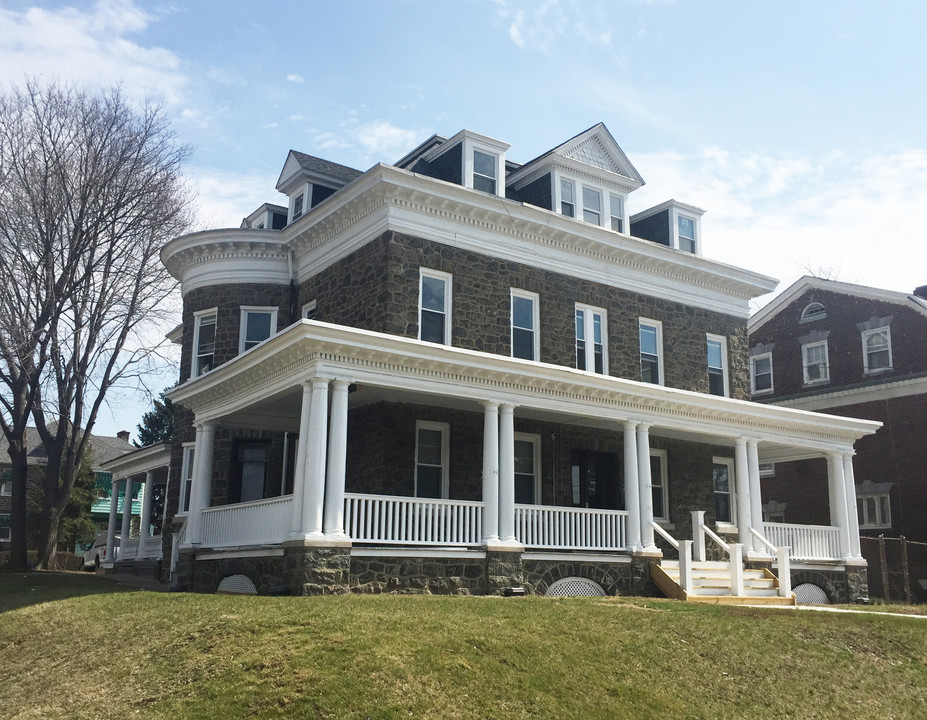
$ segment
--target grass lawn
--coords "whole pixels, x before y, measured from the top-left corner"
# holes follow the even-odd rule
[[[714,607],[638,598],[491,598],[415,596],[346,596],[315,598],[212,596],[129,591],[103,578],[88,575],[32,573],[28,575],[0,574],[0,700],[4,716],[18,718],[253,718],[276,717],[333,718],[804,718],[927,718],[927,620],[911,617]]]

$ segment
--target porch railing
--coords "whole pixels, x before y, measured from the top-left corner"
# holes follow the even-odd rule
[[[120,540],[120,544],[118,556],[118,560],[129,560],[137,558],[137,553],[139,541],[139,537],[133,537]]]
[[[624,511],[529,505],[515,505],[515,535],[517,540],[527,548],[573,549],[584,550],[626,550],[626,525],[628,513]]]
[[[285,496],[250,502],[208,508],[203,510],[202,521],[202,547],[224,547],[281,543],[285,540],[289,530],[292,496]]]
[[[764,523],[764,534],[771,544],[777,546],[791,546],[790,555],[792,559],[808,561],[825,560],[829,561],[838,560],[840,556],[839,528],[830,526],[800,525],[780,523]]]
[[[482,538],[482,502],[432,499],[347,493],[345,497],[345,531],[352,541],[386,544],[460,546],[480,545]]]

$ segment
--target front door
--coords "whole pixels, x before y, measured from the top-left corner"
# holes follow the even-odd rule
[[[572,500],[574,506],[601,509],[623,509],[623,491],[618,475],[618,454],[596,451],[572,450],[571,457]]]

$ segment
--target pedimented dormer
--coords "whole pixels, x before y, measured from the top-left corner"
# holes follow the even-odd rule
[[[395,166],[490,194],[505,197],[506,152],[510,145],[501,141],[467,130],[462,130],[449,139],[434,135],[398,162]]]
[[[313,156],[291,150],[276,185],[277,190],[287,195],[289,199],[287,221],[289,225],[311,209],[362,174],[361,171]]]
[[[507,197],[542,207],[558,213],[627,234],[629,229],[629,219],[626,206],[629,193],[642,186],[644,181],[603,123],[599,123],[515,170],[507,178]]]

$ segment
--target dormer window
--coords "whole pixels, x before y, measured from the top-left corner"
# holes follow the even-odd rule
[[[496,194],[496,157],[478,150],[473,150],[473,188],[485,192],[492,194]]]
[[[602,197],[600,192],[591,188],[583,186],[583,218],[585,222],[597,225],[601,225],[601,213]]]
[[[678,249],[695,254],[697,246],[696,239],[696,223],[694,219],[683,215],[678,215]]]
[[[575,213],[574,184],[570,181],[565,179],[561,181],[561,214],[568,217],[575,217]]]
[[[671,200],[631,216],[630,235],[695,255],[701,255],[702,251],[701,242],[700,219],[704,211],[696,207]]]
[[[301,194],[296,197],[294,201],[293,212],[293,220],[298,219],[303,214],[304,198],[303,194]]]
[[[622,198],[611,193],[609,202],[610,206],[611,230],[618,232],[624,232],[624,219]]]
[[[827,317],[827,314],[825,306],[819,302],[810,302],[804,309],[801,315],[800,322],[808,322],[823,319]]]

